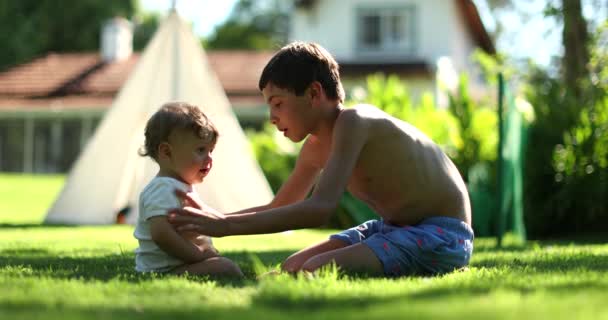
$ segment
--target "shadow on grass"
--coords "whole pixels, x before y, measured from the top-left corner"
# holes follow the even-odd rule
[[[504,258],[497,256],[480,259],[475,261],[471,266],[485,268],[495,268],[506,267],[518,269],[524,269],[528,271],[545,272],[560,272],[578,270],[599,271],[603,272],[608,270],[608,255],[601,255],[581,252],[576,254],[557,254],[549,256],[543,255],[534,255],[534,253],[517,258],[505,257]]]
[[[43,228],[48,229],[61,228],[74,227],[73,225],[53,224],[53,225],[37,223],[16,224],[8,223],[0,223],[0,230],[3,229],[38,229]]]
[[[40,248],[0,249],[0,267],[16,266],[27,266],[36,272],[47,276],[63,278],[80,277],[86,279],[108,280],[121,275],[140,274],[134,271],[134,254],[126,253],[92,257],[57,256],[56,254]],[[474,260],[470,266],[481,268],[496,268],[507,267],[539,272],[559,272],[573,270],[608,271],[608,255],[599,255],[588,252],[572,253],[537,254],[533,251],[523,254],[518,254],[516,258],[511,255],[492,255]],[[247,278],[255,278],[252,256],[256,257],[267,267],[273,267],[277,266],[294,252],[290,250],[280,250],[278,251],[264,251],[254,252],[246,251],[236,252],[232,251],[222,254],[237,263],[245,273]],[[486,250],[486,252],[520,252],[519,248],[513,249],[502,248],[495,250]],[[367,275],[355,274],[355,278],[371,278]]]
[[[525,284],[505,284],[501,285],[501,290],[510,290],[515,291],[522,295],[533,294],[539,292],[548,292],[557,295],[567,295],[576,292],[586,292],[588,295],[590,290],[594,290],[603,293],[608,289],[608,285],[591,281],[571,284],[545,284],[532,286]],[[461,287],[455,286],[425,289],[414,293],[408,294],[407,298],[411,300],[422,300],[444,298],[449,296],[458,297],[463,295],[472,296],[480,296],[488,294],[496,290],[496,283],[478,283],[474,286]]]
[[[498,288],[516,291],[522,294],[531,294],[540,290],[557,294],[565,294],[575,291],[596,290],[604,292],[608,289],[608,285],[604,282],[598,283],[591,280],[566,284],[549,282],[532,283],[522,282],[504,283],[500,280],[484,280],[462,283],[438,282],[431,286],[424,286],[416,290],[407,290],[389,295],[380,295],[372,293],[365,295],[342,294],[332,291],[333,280],[321,279],[320,286],[326,286],[330,290],[313,291],[309,294],[293,294],[295,290],[307,290],[296,283],[286,282],[270,283],[270,287],[261,286],[259,292],[253,293],[251,306],[237,307],[202,306],[191,309],[141,309],[136,306],[92,308],[68,305],[64,305],[58,310],[46,305],[0,303],[0,310],[7,311],[9,315],[34,315],[49,312],[59,315],[83,315],[90,316],[91,311],[100,318],[158,319],[173,318],[187,319],[195,317],[199,319],[209,315],[216,319],[245,319],[264,311],[264,319],[285,319],[285,314],[281,311],[341,311],[355,310],[379,304],[391,304],[405,302],[412,300],[431,302],[438,298],[484,295],[492,292]],[[143,282],[171,276],[138,273],[133,270],[133,254],[92,257],[57,257],[44,250],[38,249],[0,251],[0,268],[13,267],[17,273],[22,266],[32,270],[28,275],[49,277],[59,279],[70,279],[108,281],[114,279],[135,283]],[[558,274],[566,270],[580,269],[604,271],[608,269],[608,256],[585,254],[566,255],[553,258],[530,256],[526,261],[521,260],[515,267],[533,267],[538,272]],[[239,264],[247,274],[247,278],[243,280],[217,279],[218,286],[242,287],[249,286],[255,283],[250,255],[254,255],[262,261],[265,266],[278,264],[292,251],[268,251],[266,252],[232,252],[225,255]],[[488,261],[474,264],[475,267],[494,268],[506,265],[513,266],[513,261]],[[522,269],[513,271],[513,276],[525,275],[529,269]],[[189,277],[195,281],[207,281],[208,277]]]
[[[604,294],[608,289],[608,282],[598,282],[592,279],[584,281],[576,281],[572,283],[561,283],[557,284],[550,281],[529,283],[525,281],[504,282],[498,278],[494,280],[483,280],[471,282],[464,282],[460,284],[440,281],[430,286],[426,286],[413,290],[407,290],[386,295],[370,292],[370,295],[360,294],[355,295],[335,293],[331,290],[304,295],[298,294],[294,297],[289,288],[277,290],[262,291],[252,297],[252,302],[256,305],[267,306],[272,309],[293,310],[317,310],[333,306],[339,308],[364,308],[379,304],[385,304],[390,305],[408,303],[414,303],[418,301],[433,302],[439,299],[462,299],[463,296],[468,297],[482,296],[491,294],[497,290],[515,292],[514,296],[523,296],[536,293],[560,296],[576,293],[583,293],[587,295]]]
[[[258,319],[262,313],[265,320],[278,319],[285,319],[285,315],[279,310],[228,306],[230,307],[212,306],[206,305],[194,308],[185,306],[171,307],[156,306],[152,308],[135,305],[129,306],[93,306],[61,305],[59,308],[39,303],[27,303],[13,304],[5,302],[0,302],[0,309],[7,318],[18,319],[38,318],[53,319],[143,319],[147,320],[158,319],[178,319],[182,320],[193,319]]]
[[[608,244],[608,233],[604,233],[590,232],[590,233],[570,235],[557,238],[551,238],[542,240],[543,245],[571,245],[569,244],[578,245],[595,245]]]
[[[378,303],[388,303],[415,299],[431,301],[439,297],[452,297],[457,298],[463,295],[476,296],[489,294],[499,288],[507,291],[511,290],[523,295],[530,294],[541,291],[553,294],[570,294],[574,292],[584,292],[588,290],[595,290],[602,293],[608,291],[608,282],[599,282],[592,277],[588,280],[582,280],[577,277],[578,271],[592,271],[604,273],[608,270],[608,255],[601,255],[583,252],[574,254],[563,253],[552,256],[536,255],[531,251],[528,256],[516,259],[501,259],[495,257],[475,263],[471,267],[490,269],[510,268],[504,279],[492,277],[473,281],[468,280],[461,283],[439,281],[428,287],[423,287],[418,290],[402,292],[386,296],[344,295],[313,290],[312,294],[304,295],[298,294],[294,296],[288,292],[290,283],[285,283],[286,288],[278,287],[273,287],[254,296],[253,301],[260,304],[283,309],[312,309],[332,305],[359,307],[364,307]],[[557,283],[542,279],[563,273],[568,271],[572,281]],[[520,277],[526,278],[531,276],[535,281],[519,281]],[[361,275],[352,278],[360,280],[373,277]],[[412,278],[428,278],[428,275],[419,275]],[[454,272],[475,272],[470,270]],[[294,289],[299,286],[293,285]]]
[[[494,246],[490,246],[484,245],[486,246],[475,246],[474,249],[474,253],[480,253],[485,252],[483,253],[490,252],[488,253],[494,252],[498,253],[499,252],[520,252],[527,251],[531,249],[531,245],[511,245],[498,247]]]
[[[31,270],[31,275],[60,279],[72,279],[108,281],[114,279],[119,279],[131,282],[147,281],[161,277],[173,277],[173,275],[139,273],[134,270],[134,254],[119,254],[89,257],[58,256],[44,249],[31,248],[14,250],[8,249],[0,250],[0,268],[5,269],[12,267],[16,272],[27,272],[23,268]],[[293,251],[268,251],[264,252],[230,252],[223,255],[237,263],[246,275],[245,279],[240,280],[202,276],[188,276],[193,279],[207,280],[211,279],[218,280],[220,284],[243,285],[244,281],[255,279],[252,256],[262,261],[265,266],[274,266],[281,263]]]
[[[560,247],[590,245],[604,245],[608,244],[608,236],[586,235],[583,235],[576,237],[545,240],[531,240],[524,244],[512,244],[504,245],[499,247],[494,244],[494,242],[488,243],[486,242],[481,244],[475,243],[474,252],[479,253],[497,253],[520,252],[529,251],[538,248],[549,247],[553,246]]]

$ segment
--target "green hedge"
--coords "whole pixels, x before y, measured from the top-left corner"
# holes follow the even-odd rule
[[[525,190],[525,218],[530,234],[540,237],[597,231],[604,232],[608,227],[608,63],[608,23],[595,32],[595,39],[591,46],[591,62],[589,66],[589,77],[580,81],[580,94],[565,85],[561,79],[542,70],[535,69],[528,78],[527,98],[534,106],[537,118],[530,130],[529,143],[527,154]]]

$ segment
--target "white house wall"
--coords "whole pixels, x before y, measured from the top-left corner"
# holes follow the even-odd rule
[[[449,1],[450,9],[452,13],[450,21],[450,28],[447,30],[453,30],[447,34],[449,35],[448,40],[450,47],[450,52],[449,54],[456,69],[460,71],[466,70],[470,70],[473,66],[470,59],[472,54],[476,47],[466,24],[465,18],[458,9],[453,1]]]
[[[364,7],[374,7],[372,8],[414,6],[415,14],[416,49],[413,57],[404,58],[403,62],[410,60],[423,60],[433,67],[439,57],[449,56],[458,72],[468,67],[467,62],[474,48],[470,34],[466,28],[465,22],[454,1],[444,0],[403,0],[399,1],[357,0],[319,0],[309,9],[295,9],[291,21],[291,27],[290,40],[310,41],[319,43],[330,51],[341,62],[355,62],[361,59],[356,50],[356,9]]]
[[[298,9],[293,12],[291,24],[290,40],[307,41],[317,42],[329,50],[337,59],[347,59],[352,56],[351,47],[352,40],[348,39],[354,34],[349,30],[354,30],[354,22],[350,14],[345,14],[351,12],[355,1],[339,1],[328,0],[324,1],[316,1],[314,5],[308,9]]]

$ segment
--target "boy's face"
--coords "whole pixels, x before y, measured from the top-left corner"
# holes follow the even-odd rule
[[[298,96],[286,89],[277,87],[269,82],[262,91],[265,100],[269,106],[270,116],[271,123],[276,126],[279,131],[283,132],[284,136],[295,142],[300,142],[313,130],[315,123],[313,118],[312,105],[312,101],[309,95],[309,90],[306,90],[302,96]]]
[[[212,153],[215,146],[200,138],[195,133],[188,130],[179,130],[170,134],[168,144],[169,152],[166,156],[164,163],[165,168],[168,174],[188,184],[194,184],[202,182],[211,169],[213,164],[212,157]]]

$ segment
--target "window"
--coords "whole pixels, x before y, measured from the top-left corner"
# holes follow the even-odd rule
[[[398,55],[408,54],[412,54],[414,50],[414,7],[402,7],[400,8],[362,8],[357,11],[357,49],[360,53],[367,54]]]
[[[57,146],[53,144],[53,120],[47,119],[34,119],[33,142],[33,172],[38,173],[43,173],[56,172],[56,166],[57,160],[61,146]]]
[[[7,172],[23,172],[24,166],[24,147],[25,123],[23,119],[5,118],[0,120],[0,171]]]
[[[62,120],[62,129],[61,136],[62,146],[61,157],[58,164],[57,172],[68,172],[80,153],[85,148],[81,148],[82,130],[84,120],[80,118],[67,118]]]
[[[78,157],[79,153],[84,149],[84,142],[89,139],[100,121],[100,116],[90,116],[86,118],[74,117],[58,117],[54,116],[40,116],[33,118],[24,118],[20,117],[12,118],[0,118],[0,172],[34,172],[38,173],[61,172],[67,172]]]

